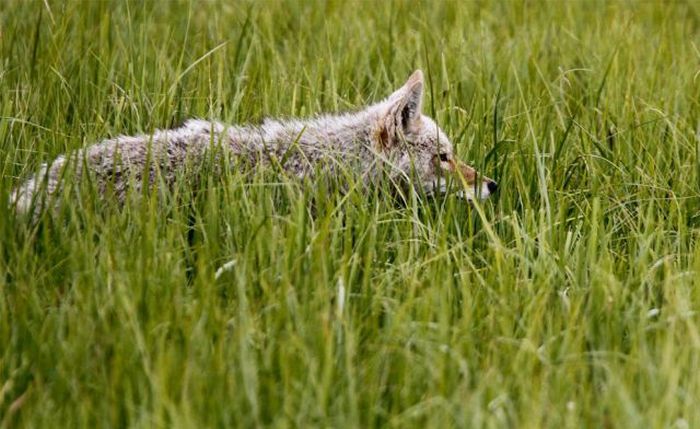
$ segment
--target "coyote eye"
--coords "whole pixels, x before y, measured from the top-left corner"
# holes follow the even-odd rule
[[[439,158],[441,162],[448,162],[449,156],[448,158],[448,154],[444,153],[440,153],[442,154],[439,154]]]

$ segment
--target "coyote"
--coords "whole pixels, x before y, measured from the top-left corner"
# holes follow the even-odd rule
[[[327,115],[308,119],[266,120],[260,125],[228,126],[216,121],[188,120],[182,127],[168,130],[158,130],[148,135],[116,137],[77,151],[73,160],[61,155],[51,163],[42,165],[40,171],[12,192],[10,201],[20,213],[40,209],[45,201],[57,193],[64,171],[69,168],[74,177],[79,177],[86,168],[101,195],[109,195],[122,203],[130,192],[138,194],[143,185],[171,184],[189,168],[211,157],[213,147],[253,167],[264,166],[279,168],[295,177],[310,178],[322,171],[339,174],[344,169],[358,168],[366,184],[376,183],[382,172],[397,183],[412,184],[429,195],[438,192],[446,192],[450,176],[460,186],[457,194],[466,200],[485,199],[497,190],[496,182],[477,173],[473,168],[454,158],[452,143],[432,119],[422,114],[421,109],[424,81],[422,71],[416,70],[404,85],[384,100],[357,112],[338,115]]]

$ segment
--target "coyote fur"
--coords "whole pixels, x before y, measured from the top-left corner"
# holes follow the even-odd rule
[[[171,184],[189,167],[202,162],[210,156],[212,148],[219,148],[254,167],[265,166],[280,168],[292,176],[313,178],[320,171],[338,172],[345,168],[359,168],[364,181],[371,184],[383,172],[400,183],[411,184],[429,194],[446,191],[450,178],[459,185],[458,195],[469,200],[486,198],[497,190],[496,183],[453,157],[453,145],[435,122],[421,112],[424,81],[422,71],[416,70],[404,85],[384,100],[357,112],[338,115],[327,115],[308,119],[266,120],[260,125],[228,126],[216,121],[189,120],[180,128],[156,131],[148,135],[116,137],[77,151],[71,163],[66,156],[60,156],[51,163],[42,165],[40,171],[12,192],[10,201],[20,213],[43,208],[43,203],[56,195],[65,169],[70,168],[74,177],[79,177],[86,168],[101,195],[109,195],[123,203],[129,193],[139,192],[144,185]]]

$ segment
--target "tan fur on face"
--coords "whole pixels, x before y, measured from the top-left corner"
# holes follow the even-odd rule
[[[454,159],[450,159],[447,163],[448,165],[447,172],[452,174],[461,181],[464,182],[464,186],[473,186],[477,176],[476,170],[471,167],[460,161],[455,161]]]

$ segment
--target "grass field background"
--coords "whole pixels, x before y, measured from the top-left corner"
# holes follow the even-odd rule
[[[700,15],[698,2],[517,1],[445,2],[333,1],[261,2],[8,1],[0,3],[0,202],[44,161],[108,137],[174,126],[189,117],[217,118],[230,123],[259,121],[266,116],[302,116],[355,109],[389,95],[418,67],[426,74],[425,113],[434,116],[454,142],[458,156],[500,183],[500,194],[474,208],[453,197],[426,200],[414,196],[399,206],[380,189],[340,191],[263,172],[251,180],[236,173],[207,178],[198,193],[181,184],[166,199],[146,198],[119,208],[86,192],[32,224],[0,204],[0,427],[651,427],[684,428],[700,426]]]

